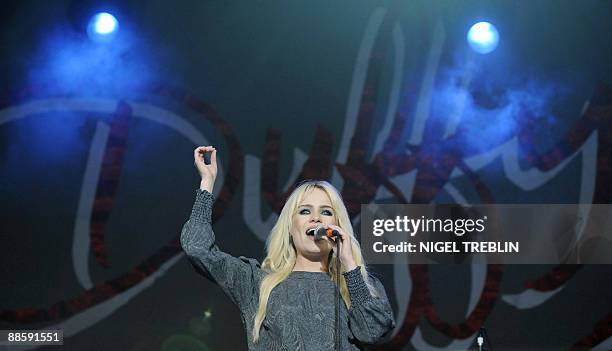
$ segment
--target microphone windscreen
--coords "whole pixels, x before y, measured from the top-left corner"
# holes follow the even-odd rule
[[[323,227],[319,227],[316,231],[314,237],[315,240],[321,240],[322,238],[327,236],[326,230],[327,229]]]

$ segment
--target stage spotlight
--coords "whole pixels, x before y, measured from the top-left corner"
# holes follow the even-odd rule
[[[473,25],[469,30],[467,34],[467,40],[471,48],[475,51],[482,54],[486,54],[492,52],[497,47],[499,40],[499,34],[495,26],[488,22],[480,22]]]
[[[88,34],[91,39],[95,41],[103,42],[112,39],[116,33],[118,29],[119,25],[117,19],[111,14],[106,12],[102,12],[93,16],[90,20],[87,29]]]

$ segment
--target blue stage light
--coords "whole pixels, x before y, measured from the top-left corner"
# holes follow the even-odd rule
[[[97,14],[90,19],[87,30],[88,34],[92,40],[99,41],[106,41],[112,38],[117,31],[119,26],[117,19],[111,14],[106,12],[102,12]]]
[[[486,54],[492,52],[497,46],[499,42],[499,34],[495,26],[488,22],[480,22],[473,25],[469,30],[467,34],[467,40],[471,48],[475,51],[482,54]]]

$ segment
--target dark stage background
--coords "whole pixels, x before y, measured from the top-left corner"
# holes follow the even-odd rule
[[[216,184],[215,230],[220,248],[235,255],[262,258],[264,240],[292,183],[305,178],[326,178],[341,190],[357,228],[361,203],[611,203],[612,155],[612,2],[608,1],[412,1],[274,1],[268,2],[176,1],[110,1],[107,9],[117,16],[120,26],[114,40],[102,44],[90,41],[83,27],[99,5],[92,1],[3,1],[0,23],[0,329],[62,328],[65,334],[64,347],[46,346],[38,350],[244,350],[247,344],[237,310],[218,288],[194,272],[177,244],[181,227],[189,214],[198,180],[191,155],[195,145],[215,144],[223,167]],[[472,342],[481,326],[486,326],[494,350],[612,350],[612,271],[609,265],[419,265],[396,264],[371,266],[386,286],[398,324],[393,340],[384,350],[475,350]],[[474,53],[464,39],[471,24],[483,20],[496,24],[500,37],[498,49],[486,55]]]

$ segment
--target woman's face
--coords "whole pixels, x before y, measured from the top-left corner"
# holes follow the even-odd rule
[[[310,191],[306,192],[298,206],[297,210],[293,215],[292,228],[291,233],[296,250],[298,254],[312,261],[320,261],[328,256],[333,246],[331,240],[327,238],[321,240],[315,241],[313,236],[309,236],[306,234],[309,229],[322,225],[329,224],[337,225],[336,213],[332,207],[330,199],[326,192],[318,188],[315,188]]]

